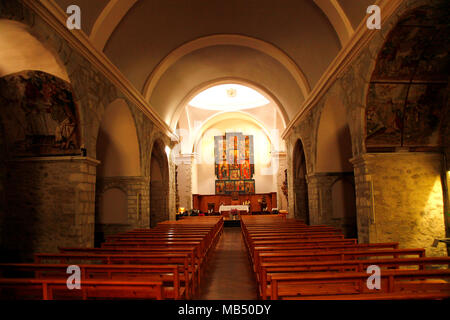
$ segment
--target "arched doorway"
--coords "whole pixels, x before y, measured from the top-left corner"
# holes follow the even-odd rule
[[[295,145],[293,156],[294,180],[294,215],[295,219],[301,220],[308,224],[309,224],[309,212],[308,195],[307,174],[306,163],[306,159],[302,142],[298,140]]]
[[[168,160],[163,142],[157,139],[154,144],[152,150],[150,168],[150,226],[151,228],[155,227],[158,223],[169,219],[168,203],[169,191],[169,181]]]

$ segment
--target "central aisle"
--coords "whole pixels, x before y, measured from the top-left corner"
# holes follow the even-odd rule
[[[200,292],[196,299],[201,300],[257,300],[257,287],[247,254],[247,250],[243,241],[240,227],[226,227],[208,263],[203,276]]]

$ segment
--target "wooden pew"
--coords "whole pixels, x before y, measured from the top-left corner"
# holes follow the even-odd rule
[[[159,223],[155,229],[136,229],[120,234],[107,237],[107,242],[102,244],[102,248],[61,248],[61,254],[39,254],[35,255],[36,264],[5,265],[0,268],[12,269],[16,272],[25,271],[33,271],[32,275],[38,275],[41,279],[1,279],[2,292],[15,292],[20,295],[22,288],[25,293],[33,290],[38,292],[38,297],[46,299],[59,298],[145,298],[168,299],[189,298],[195,288],[199,286],[201,269],[212,249],[217,243],[223,231],[223,219],[219,217],[189,217],[180,221],[174,222],[170,221]],[[67,290],[66,283],[68,275],[64,273],[69,262],[80,266],[82,273],[83,290],[72,291]],[[183,292],[183,283],[185,288]]]
[[[308,274],[302,273],[297,274],[289,273],[284,273],[274,274],[270,276],[271,286],[271,299],[298,298],[313,296],[326,296],[330,295],[338,299],[337,295],[378,294],[401,292],[411,294],[415,292],[426,293],[435,292],[447,294],[450,298],[450,284],[448,280],[450,276],[450,269],[443,269],[441,270],[388,270],[381,272],[381,288],[378,290],[368,288],[366,284],[368,277],[367,272],[331,273]]]
[[[197,280],[196,287],[198,287],[199,281],[199,275],[198,270],[195,269],[195,266],[190,265],[188,255],[183,253],[178,253],[136,254],[92,254],[62,253],[56,254],[43,253],[39,254],[35,254],[35,263],[40,264],[45,262],[56,261],[60,264],[83,264],[83,262],[88,262],[92,264],[130,264],[153,265],[175,265],[182,266],[183,269],[180,273],[180,279],[183,281],[186,288],[186,294],[188,299],[193,291],[191,288]]]
[[[33,299],[52,300],[56,298],[71,299],[81,299],[85,300],[91,298],[111,299],[115,298],[130,299],[150,299],[163,300],[163,281],[125,281],[103,280],[84,280],[80,290],[74,289],[70,291],[67,287],[67,280],[59,279],[29,279],[25,278],[21,279],[10,279],[0,278],[0,297],[2,300],[27,299]]]
[[[180,284],[180,275],[179,277],[180,267],[177,265],[105,265],[81,264],[77,265],[81,272],[81,286],[87,280],[99,280],[103,279],[107,280],[126,281],[163,281],[163,299],[176,299],[187,298],[185,290]],[[21,271],[30,273],[33,278],[40,279],[67,279],[69,275],[66,272],[69,265],[65,264],[45,264],[23,263],[19,264],[11,263],[1,263],[0,268],[2,278],[8,278],[9,273],[16,274]]]
[[[60,253],[92,254],[135,254],[139,255],[143,254],[170,253],[176,253],[187,254],[188,258],[189,264],[195,271],[192,283],[192,290],[191,295],[195,293],[198,288],[200,281],[200,277],[197,278],[195,275],[200,268],[200,261],[196,260],[195,247],[179,247],[175,248],[159,247],[152,247],[144,248],[140,247],[138,248],[134,247],[120,246],[115,247],[105,248],[75,248],[65,247],[59,248]]]
[[[300,272],[311,273],[311,272],[318,273],[355,272],[362,272],[366,271],[368,266],[372,265],[376,265],[382,269],[398,269],[403,267],[414,268],[418,270],[425,270],[426,267],[434,267],[438,266],[448,268],[450,264],[450,257],[424,257],[420,258],[381,259],[357,260],[320,261],[292,262],[280,262],[262,263],[260,271],[260,293],[263,300],[270,294],[270,284],[269,277],[277,273],[295,273],[299,274]]]

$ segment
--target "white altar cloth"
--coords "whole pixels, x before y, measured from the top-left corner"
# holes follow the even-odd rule
[[[249,206],[247,205],[221,205],[219,208],[219,212],[221,213],[225,211],[233,211],[231,210],[244,211],[249,212]]]

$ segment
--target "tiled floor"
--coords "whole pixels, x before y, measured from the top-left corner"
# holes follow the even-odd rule
[[[240,227],[226,227],[217,245],[208,262],[205,272],[204,272],[200,291],[196,299],[201,300],[257,300],[257,288],[255,280],[247,254],[247,250],[243,241]]]

